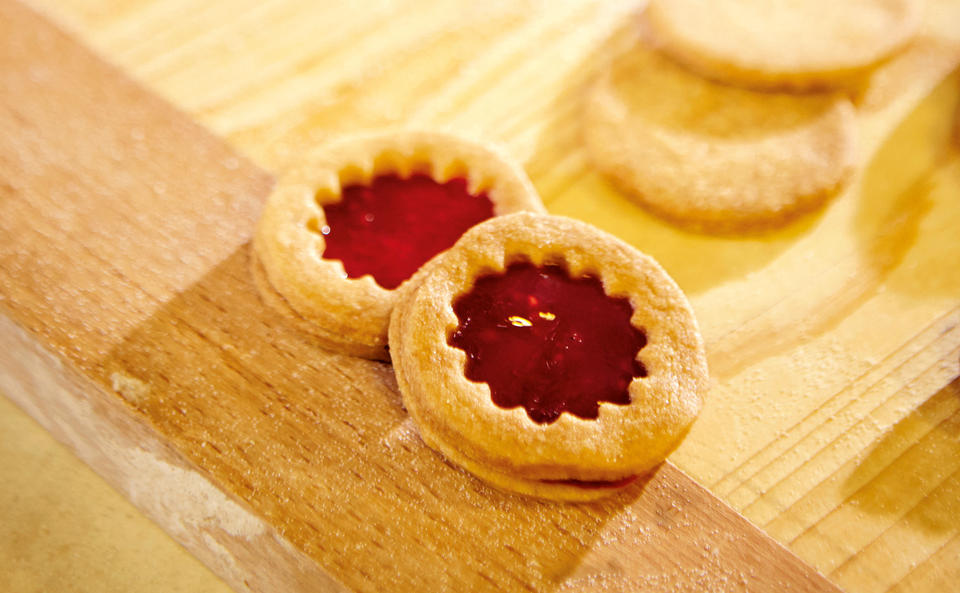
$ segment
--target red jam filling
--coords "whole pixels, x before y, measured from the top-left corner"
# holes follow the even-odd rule
[[[544,480],[545,483],[552,484],[559,484],[572,486],[584,489],[612,489],[624,487],[634,482],[638,479],[638,475],[628,476],[628,477],[613,481],[600,481],[568,480]]]
[[[516,262],[503,272],[478,277],[472,289],[455,300],[454,308],[460,324],[449,339],[449,344],[467,352],[465,375],[470,380],[488,383],[494,404],[506,409],[523,406],[531,420],[541,424],[554,422],[564,411],[585,419],[597,419],[600,401],[627,405],[630,401],[628,387],[633,379],[648,375],[644,365],[635,358],[646,343],[645,332],[632,326],[630,321],[633,311],[628,299],[607,297],[599,279],[593,276],[571,278],[564,267],[556,265],[537,266],[528,262]]]
[[[323,258],[341,260],[348,277],[355,278],[370,274],[380,286],[389,289],[396,288],[434,255],[452,246],[461,235],[472,226],[493,216],[493,204],[485,192],[475,196],[467,191],[467,180],[460,178],[441,183],[424,174],[415,174],[406,179],[393,175],[378,176],[368,185],[350,185],[342,188],[342,201],[324,206],[326,225],[321,229],[326,243]]]

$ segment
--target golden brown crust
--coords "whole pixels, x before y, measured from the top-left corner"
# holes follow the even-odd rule
[[[955,145],[960,147],[960,103],[955,110],[954,124],[953,139]]]
[[[682,292],[656,262],[616,238],[586,224],[561,217],[520,213],[486,221],[467,232],[454,246],[412,279],[391,315],[390,340],[397,380],[406,406],[428,444],[447,454],[452,460],[494,481],[502,476],[531,492],[531,482],[546,480],[612,481],[646,472],[661,462],[683,437],[700,410],[708,379],[702,341],[693,313]],[[523,408],[503,409],[493,403],[487,384],[469,381],[464,377],[465,353],[447,344],[447,337],[459,324],[451,306],[456,296],[469,290],[478,275],[503,269],[518,258],[538,264],[563,262],[573,276],[589,273],[599,277],[608,295],[629,298],[635,310],[631,322],[649,337],[641,358],[650,375],[629,384],[630,405],[601,404],[598,419],[583,419],[566,413],[550,424],[533,423]],[[577,497],[588,496],[580,488],[549,484],[533,489],[548,497],[550,492],[578,491]],[[588,495],[609,494],[606,489]]]
[[[593,87],[586,104],[584,134],[594,164],[622,190],[648,210],[675,223],[694,230],[718,233],[759,231],[783,225],[803,213],[816,209],[848,181],[856,167],[856,132],[853,104],[843,95],[799,95],[757,92],[717,84],[692,74],[639,42],[615,60]]]
[[[905,47],[919,30],[924,3],[920,0],[797,0],[772,2],[768,0],[650,0],[645,16],[652,32],[667,54],[703,76],[728,83],[764,89],[810,90],[841,87],[872,69]]]
[[[495,149],[451,135],[425,132],[400,131],[344,139],[305,156],[297,166],[281,178],[265,205],[254,239],[255,258],[261,264],[265,300],[286,315],[299,318],[301,327],[308,328],[330,346],[355,355],[387,360],[387,328],[396,292],[379,286],[372,277],[348,278],[340,261],[323,259],[325,243],[320,230],[325,223],[323,205],[339,201],[342,185],[369,182],[375,175],[390,173],[400,174],[425,173],[442,182],[455,177],[466,177],[471,193],[487,192],[497,215],[522,210],[543,211],[539,198],[523,171]]]
[[[341,335],[326,331],[321,326],[306,319],[290,307],[285,298],[274,289],[267,277],[262,263],[257,255],[256,250],[251,248],[250,263],[250,270],[256,286],[263,301],[275,310],[282,313],[287,322],[292,324],[298,329],[314,338],[319,347],[358,357],[378,360],[389,361],[389,351],[380,345],[368,346],[355,342],[345,341]]]
[[[587,502],[607,497],[629,488],[636,482],[631,481],[623,486],[597,488],[583,487],[568,484],[525,478],[493,469],[489,466],[474,461],[462,455],[455,445],[449,444],[436,436],[428,426],[420,426],[419,430],[422,438],[430,447],[438,451],[451,461],[486,482],[500,489],[520,494],[559,501],[574,502]]]

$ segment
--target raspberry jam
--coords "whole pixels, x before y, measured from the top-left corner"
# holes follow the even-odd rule
[[[639,476],[633,475],[618,480],[610,481],[594,481],[572,480],[544,480],[545,483],[552,484],[561,484],[584,489],[615,489],[624,487],[631,484],[637,480]]]
[[[632,326],[630,321],[633,311],[628,299],[607,297],[599,279],[593,276],[571,278],[564,267],[556,265],[537,266],[528,262],[516,262],[503,272],[478,277],[472,289],[455,300],[454,308],[460,324],[448,340],[450,345],[464,350],[467,355],[465,375],[470,380],[488,383],[494,404],[506,409],[523,406],[531,420],[541,424],[554,422],[564,411],[585,419],[597,419],[600,402],[629,404],[628,384],[636,377],[646,377],[647,371],[636,355],[646,344],[645,332]]]
[[[355,278],[370,274],[380,286],[389,289],[397,287],[431,257],[453,245],[464,232],[474,225],[493,216],[493,204],[485,192],[475,196],[468,192],[466,179],[457,178],[441,184],[424,174],[416,174],[405,179],[395,175],[379,175],[368,185],[350,185],[343,188],[341,202],[323,206],[327,224],[321,229],[326,243],[323,258],[341,260],[348,277]]]

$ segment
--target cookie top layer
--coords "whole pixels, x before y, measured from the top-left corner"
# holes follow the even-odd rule
[[[646,12],[646,17],[652,31],[666,53],[704,76],[731,83],[762,88],[813,89],[835,87],[870,69],[904,47],[918,31],[924,2],[916,0],[651,0]]]
[[[484,221],[463,235],[454,247],[429,263],[404,290],[391,319],[390,342],[396,372],[404,403],[427,442],[465,467],[482,468],[474,473],[508,476],[522,481],[615,481],[646,472],[662,461],[684,436],[700,410],[708,379],[702,340],[693,313],[682,292],[657,263],[620,240],[585,223],[554,216],[519,213]],[[468,354],[449,340],[462,324],[454,308],[460,296],[470,293],[479,278],[500,274],[517,261],[539,266],[561,266],[573,278],[596,277],[608,298],[626,300],[633,309],[628,322],[646,337],[636,356],[645,370],[627,384],[628,402],[599,401],[596,418],[563,412],[548,422],[535,421],[524,406],[505,408],[493,401],[490,384],[465,377]]]
[[[369,274],[350,279],[341,261],[324,257],[326,244],[324,232],[328,227],[324,207],[341,202],[342,188],[369,185],[376,177],[391,176],[402,178],[424,175],[441,184],[451,180],[465,180],[467,193],[486,195],[492,203],[495,216],[522,210],[543,211],[541,201],[522,169],[496,149],[458,137],[439,133],[402,131],[343,139],[304,156],[297,166],[283,175],[266,203],[254,239],[254,271],[265,300],[319,338],[324,346],[360,356],[387,360],[387,328],[396,290],[382,287]]]
[[[841,94],[801,95],[753,91],[719,84],[697,76],[637,40],[635,44],[615,60],[590,91],[584,116],[585,137],[593,162],[623,190],[647,209],[677,224],[697,230],[723,233],[761,230],[782,225],[802,213],[817,208],[849,179],[856,165],[856,130],[853,105]]]

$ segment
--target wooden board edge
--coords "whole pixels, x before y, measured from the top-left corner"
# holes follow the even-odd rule
[[[3,393],[173,538],[238,592],[306,593],[311,592],[338,593],[349,591],[272,527],[214,485],[204,474],[164,442],[153,429],[115,394],[108,392],[55,356],[41,348],[28,332],[0,313],[0,393]]]

